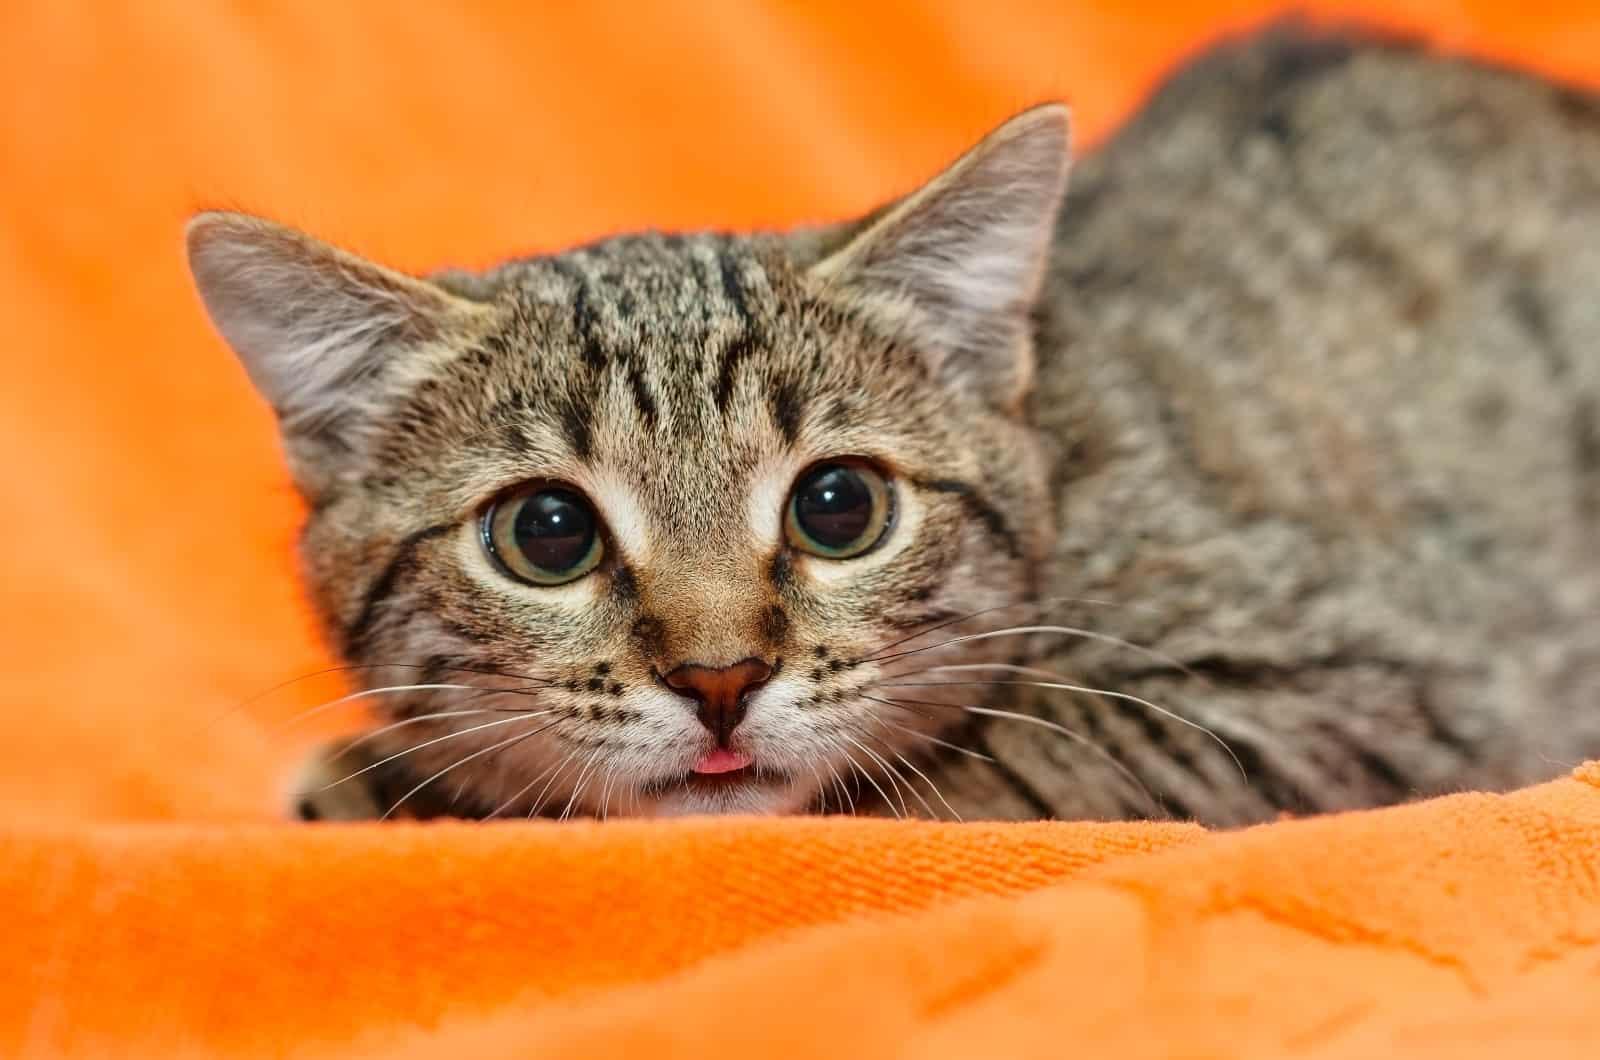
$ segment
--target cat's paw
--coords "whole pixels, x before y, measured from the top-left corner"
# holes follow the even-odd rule
[[[299,769],[290,788],[288,811],[291,815],[305,821],[351,821],[380,819],[384,814],[375,785],[378,771],[370,768],[376,762],[362,747],[353,747],[345,740],[318,747]]]

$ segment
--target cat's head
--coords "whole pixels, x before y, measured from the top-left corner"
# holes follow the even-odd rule
[[[1044,461],[1020,411],[1031,381],[1030,311],[1041,283],[1067,167],[1065,110],[1047,105],[1014,118],[921,190],[854,223],[790,234],[626,236],[476,274],[408,278],[284,228],[237,214],[203,214],[189,225],[190,264],[209,314],[278,415],[292,473],[310,508],[301,555],[310,592],[335,645],[370,687],[423,686],[371,696],[389,727],[375,741],[414,777],[460,793],[462,812],[786,812],[810,807],[855,770],[877,777],[930,748],[929,736],[964,719],[953,698],[914,686],[925,659],[946,665],[1003,658],[1016,646],[994,638],[904,655],[950,637],[916,634],[952,617],[1027,599],[1051,533]]]

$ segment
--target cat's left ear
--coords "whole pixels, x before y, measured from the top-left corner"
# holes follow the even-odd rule
[[[489,310],[434,284],[379,266],[292,229],[247,215],[213,212],[193,218],[187,229],[188,257],[195,282],[212,322],[238,355],[253,383],[277,413],[292,472],[303,491],[314,498],[339,476],[351,453],[359,451],[392,392],[423,371],[455,346]]]
[[[933,360],[936,374],[950,385],[978,392],[1000,408],[1016,409],[1032,381],[1032,358],[1029,317],[1047,266],[1055,221],[1066,184],[1070,138],[1068,112],[1061,104],[1046,104],[1021,113],[994,131],[936,178],[901,201],[870,216],[857,234],[810,269],[831,291],[920,348]]]

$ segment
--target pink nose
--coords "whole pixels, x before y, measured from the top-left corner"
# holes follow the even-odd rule
[[[698,716],[703,725],[713,734],[720,746],[726,746],[733,730],[743,719],[746,708],[745,701],[749,693],[768,679],[772,672],[769,664],[753,657],[725,667],[715,668],[692,664],[681,665],[664,675],[665,682],[671,687],[696,702]]]

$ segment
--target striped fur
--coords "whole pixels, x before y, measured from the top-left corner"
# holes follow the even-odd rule
[[[316,788],[361,769],[359,793],[312,800],[315,815],[554,813],[788,812],[842,807],[942,812],[991,817],[1176,815],[1225,824],[1535,779],[1600,748],[1600,432],[1600,299],[1600,106],[1589,96],[1404,46],[1279,32],[1221,50],[1180,75],[1123,134],[1081,166],[1059,225],[1067,128],[1059,107],[1028,111],[916,193],[850,224],[787,234],[634,234],[473,274],[407,279],[262,221],[208,214],[191,227],[191,260],[208,309],[282,419],[290,466],[312,509],[301,546],[307,582],[332,642],[374,688],[410,683],[470,686],[380,697],[376,737],[313,765]],[[593,575],[552,590],[511,583],[485,559],[476,518],[504,490],[548,478],[591,497],[608,526],[608,559]],[[797,476],[816,460],[867,456],[892,472],[897,515],[883,547],[853,561],[825,561],[784,545],[782,508]],[[761,776],[709,792],[682,782],[710,737],[660,675],[681,663],[719,666],[754,655],[774,666],[736,733]],[[970,637],[1015,626],[1056,627],[1034,636]],[[992,762],[941,749],[930,737],[988,754]],[[1032,722],[981,713],[1017,708]]]

